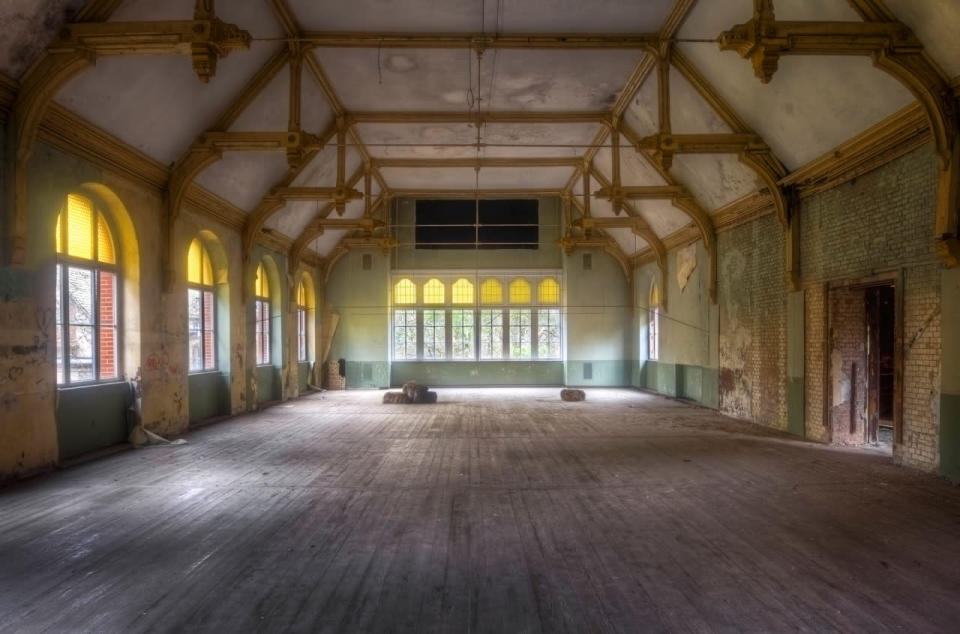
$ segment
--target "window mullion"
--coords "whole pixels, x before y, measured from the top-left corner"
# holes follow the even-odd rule
[[[100,371],[100,352],[99,348],[100,340],[100,279],[99,270],[93,269],[91,273],[93,284],[93,340],[92,344],[93,360],[93,375],[98,382],[101,378]],[[94,241],[94,251],[98,241],[95,236]]]
[[[502,348],[503,359],[509,359],[510,357],[509,353],[510,349],[510,328],[509,309],[505,308],[501,308]]]
[[[424,360],[423,350],[424,346],[424,332],[423,323],[424,321],[423,308],[419,308],[415,311],[416,315],[416,329],[417,334],[416,341],[416,360]]]
[[[537,309],[531,308],[531,317],[530,321],[531,337],[530,345],[531,347],[531,359],[536,361],[539,357],[539,334],[538,330],[539,316],[539,312]]]

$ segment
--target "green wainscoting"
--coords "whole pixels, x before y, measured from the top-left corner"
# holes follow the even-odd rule
[[[132,402],[130,389],[126,381],[88,386],[58,389],[58,401],[56,413],[60,460],[66,459],[121,443],[128,440],[128,410]]]
[[[630,362],[619,359],[614,360],[568,360],[566,364],[566,384],[571,386],[584,387],[626,387],[630,385]]]
[[[230,413],[229,396],[229,377],[219,372],[205,372],[189,375],[188,379],[189,395],[189,421],[193,423],[215,417],[226,415]]]
[[[281,396],[281,378],[279,369],[271,365],[272,366],[259,366],[255,370],[257,385],[257,405],[280,400]]]
[[[538,386],[557,386],[563,384],[564,376],[563,362],[557,361],[501,361],[463,361],[446,361],[444,362],[394,362],[391,367],[390,385],[396,387],[412,379],[430,386]]]

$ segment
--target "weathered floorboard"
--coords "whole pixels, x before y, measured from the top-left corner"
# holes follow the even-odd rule
[[[806,444],[697,408],[627,390],[591,390],[585,403],[562,403],[553,389],[441,390],[439,405],[427,407],[380,405],[380,392],[331,393],[306,398],[194,431],[187,445],[126,452],[0,489],[0,631],[524,631],[950,631],[960,622],[960,489],[928,475],[896,467],[880,454]]]

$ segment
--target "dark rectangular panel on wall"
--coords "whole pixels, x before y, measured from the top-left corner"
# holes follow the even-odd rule
[[[465,200],[419,200],[416,204],[415,225],[415,240],[417,249],[537,249],[539,240],[539,224],[538,201],[525,199],[475,201]]]

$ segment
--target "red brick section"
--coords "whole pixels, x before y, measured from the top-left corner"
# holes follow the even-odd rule
[[[779,429],[786,429],[786,312],[787,290],[784,277],[783,234],[775,215],[769,215],[721,233],[718,238],[719,282],[719,362],[720,410],[727,414]]]
[[[924,469],[936,469],[938,458],[940,359],[940,329],[939,308],[940,262],[933,249],[936,166],[933,150],[927,145],[851,182],[803,200],[801,207],[801,268],[806,306],[805,370],[807,431],[810,438],[825,439],[828,433],[822,415],[824,405],[823,378],[828,360],[823,358],[824,282],[857,279],[886,272],[902,271],[904,310],[904,340],[903,443],[896,448],[897,461]]]
[[[115,323],[116,317],[116,279],[113,273],[100,272],[99,305],[99,374],[100,378],[113,378],[117,376],[116,349],[117,344]]]
[[[203,337],[204,359],[204,370],[212,370],[215,366],[214,333],[215,326],[214,323],[214,297],[212,292],[208,291],[204,291]]]

